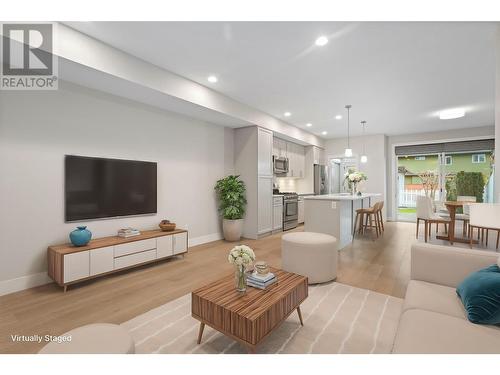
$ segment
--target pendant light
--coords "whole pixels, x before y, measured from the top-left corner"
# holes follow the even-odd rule
[[[352,157],[353,153],[351,148],[350,147],[350,110],[352,106],[353,105],[346,105],[345,107],[347,110],[347,121],[348,125],[347,130],[347,147],[345,150],[345,157]]]
[[[365,133],[366,121],[362,120],[364,121],[361,121],[362,128],[363,144],[363,150],[362,154],[360,158],[360,162],[362,163],[366,163],[368,159],[366,155],[365,148]]]

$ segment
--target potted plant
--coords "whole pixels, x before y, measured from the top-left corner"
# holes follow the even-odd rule
[[[247,200],[246,199],[246,188],[244,182],[239,179],[240,175],[230,175],[226,177],[218,180],[214,188],[217,194],[219,202],[219,211],[223,219],[223,230],[224,238],[228,241],[238,241],[241,237],[243,222]]]

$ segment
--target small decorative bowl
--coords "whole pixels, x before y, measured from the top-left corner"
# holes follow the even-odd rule
[[[169,222],[163,222],[163,221],[159,223],[159,226],[162,231],[171,231],[175,230],[177,224]]]
[[[254,267],[255,269],[259,275],[265,275],[269,273],[269,268],[266,262],[264,261],[258,261],[260,262],[256,262]]]

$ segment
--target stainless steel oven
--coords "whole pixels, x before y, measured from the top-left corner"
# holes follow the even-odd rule
[[[284,206],[283,207],[283,230],[287,230],[292,229],[298,226],[298,195],[295,193],[285,193],[283,201]]]
[[[279,175],[288,173],[289,169],[289,162],[288,158],[282,157],[273,156],[273,169],[274,173]]]

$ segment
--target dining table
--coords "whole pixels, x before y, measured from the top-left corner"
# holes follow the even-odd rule
[[[471,239],[468,237],[459,237],[455,236],[455,232],[456,210],[459,208],[463,208],[463,206],[472,203],[467,201],[445,201],[444,204],[449,212],[450,218],[450,222],[448,231],[447,235],[442,235],[436,236],[436,238],[448,241],[452,244],[455,242],[466,243],[468,244],[471,243]],[[472,243],[478,243],[478,240],[472,240]]]

